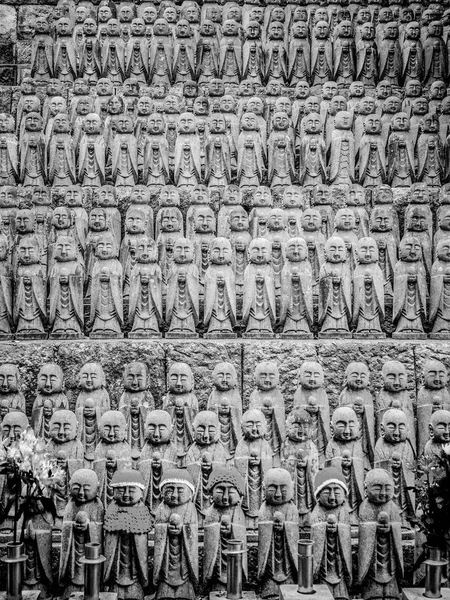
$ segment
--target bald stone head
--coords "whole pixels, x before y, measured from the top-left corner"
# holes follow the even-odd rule
[[[218,417],[216,413],[211,411],[200,411],[195,417],[193,422],[194,434],[195,440],[197,444],[204,446],[217,442],[219,440],[220,428]]]
[[[293,498],[293,482],[290,474],[287,470],[280,468],[272,468],[267,471],[264,477],[265,500],[267,504],[274,505],[282,505],[292,500]]]
[[[59,410],[54,412],[50,420],[49,429],[49,435],[53,442],[57,444],[63,444],[73,440],[76,438],[78,424],[76,416],[74,412],[69,410]]]
[[[395,444],[406,441],[408,434],[408,424],[406,415],[401,409],[388,409],[383,415],[380,427],[381,435],[386,443]]]
[[[243,436],[249,441],[263,438],[265,436],[267,429],[266,420],[264,414],[260,410],[256,409],[250,409],[243,414],[242,419],[242,428]]]
[[[124,415],[119,411],[110,410],[105,412],[102,416],[99,423],[99,431],[103,442],[113,444],[123,442],[126,437],[126,421]]]
[[[164,444],[169,442],[171,437],[173,426],[170,414],[164,410],[153,410],[148,413],[145,421],[146,437],[147,441],[151,444],[156,445]]]
[[[433,442],[437,444],[446,444],[450,442],[450,411],[444,410],[438,410],[433,413],[431,417],[429,426],[430,430],[430,437]]]
[[[365,479],[365,487],[368,501],[377,505],[382,505],[392,500],[394,495],[394,483],[392,477],[389,472],[383,469],[377,468],[368,472]]]
[[[358,438],[360,433],[358,418],[354,410],[350,407],[344,406],[336,409],[333,414],[331,423],[333,434],[333,440],[340,442],[350,442]]]
[[[73,500],[78,504],[86,503],[95,499],[98,496],[99,482],[96,472],[90,469],[78,469],[72,476],[69,483],[70,493]]]

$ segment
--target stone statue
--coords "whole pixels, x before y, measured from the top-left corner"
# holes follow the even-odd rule
[[[450,232],[450,206],[444,204],[439,207],[436,212],[437,223],[436,224],[436,230],[433,237],[433,259],[436,260],[438,254],[437,251],[440,242],[444,240],[448,241],[450,237],[449,230]],[[427,224],[429,225],[429,221]]]
[[[214,590],[223,592],[226,588],[228,575],[227,566],[227,557],[228,541],[234,539],[242,540],[246,545],[246,534],[245,517],[241,507],[241,501],[244,494],[245,483],[238,471],[234,467],[226,468],[218,466],[213,468],[208,481],[208,485],[212,502],[210,507],[206,509],[204,519],[204,535],[205,561],[203,569],[203,580]],[[243,566],[244,574],[247,575],[247,560],[243,556]]]
[[[386,337],[382,330],[380,320],[384,320],[384,280],[383,273],[378,263],[378,250],[376,241],[371,238],[363,238],[357,242],[356,253],[358,263],[353,273],[353,322],[356,327],[354,335],[360,337]]]
[[[12,332],[13,326],[13,277],[12,266],[9,257],[9,243],[6,235],[0,232],[0,339],[8,340],[13,338]]]
[[[398,85],[402,71],[402,53],[398,39],[399,32],[398,25],[394,20],[385,24],[382,35],[383,37],[378,44],[379,50],[379,76],[380,80],[385,80],[394,85]]]
[[[92,270],[92,281],[90,307],[90,320],[91,330],[90,337],[99,339],[106,338],[119,338],[124,337],[120,329],[123,324],[122,267],[117,257],[118,251],[112,234],[108,234],[98,241],[95,250],[96,261]]]
[[[122,218],[118,206],[119,204],[115,188],[110,185],[104,185],[93,190],[93,206],[101,208],[106,218],[107,229],[113,234],[118,248],[121,242],[121,232]],[[130,204],[134,206],[134,203],[130,197]],[[142,208],[140,204],[138,208]]]
[[[311,537],[314,543],[313,555],[314,575],[316,581],[321,584],[325,583],[328,587],[334,598],[349,600],[349,588],[352,582],[351,532],[348,508],[348,489],[344,477],[339,469],[334,467],[327,467],[316,475],[314,483],[314,495],[317,503],[311,514]]]
[[[146,120],[146,133],[142,141],[144,145],[142,152],[143,156],[142,179],[148,186],[160,186],[168,184],[171,178],[171,170],[169,164],[169,146],[165,134],[165,123],[163,117],[158,113],[152,113]],[[138,145],[138,153],[140,150]]]
[[[18,365],[11,363],[3,363],[0,367],[0,404],[4,405],[5,402],[9,411],[20,411],[25,414],[26,411],[25,398],[23,394],[20,390],[20,375]]]
[[[11,115],[4,113],[0,113],[0,185],[10,186],[16,185],[19,180],[19,144],[18,139],[15,133],[15,123],[14,119]]]
[[[294,501],[298,510],[299,524],[301,527],[310,525],[310,515],[315,503],[313,482],[319,468],[319,457],[317,447],[311,439],[312,433],[312,422],[311,415],[304,409],[295,408],[289,414],[286,421],[286,439],[281,449],[281,466],[290,472],[294,485]]]
[[[438,20],[434,20],[429,23],[426,39],[423,43],[424,69],[424,74],[423,81],[424,85],[429,85],[437,81],[445,81],[448,75],[448,60],[446,52],[446,45],[442,37],[443,31],[443,24]]]
[[[229,456],[234,457],[236,446],[241,436],[240,425],[242,414],[242,401],[240,393],[238,389],[238,382],[236,370],[233,364],[226,362],[216,364],[212,373],[213,381],[213,389],[208,399],[207,410],[216,412],[219,422],[219,437]]]
[[[289,472],[280,468],[273,468],[266,472],[264,478],[265,498],[259,511],[258,520],[258,578],[262,583],[261,598],[275,598],[279,593],[279,586],[285,584],[291,584],[297,581],[297,547],[299,534],[297,509],[294,502],[293,485]]]
[[[168,274],[167,289],[166,320],[169,326],[166,337],[199,337],[195,330],[199,320],[199,274],[198,269],[194,262],[194,250],[192,242],[180,236],[174,244],[173,255],[173,263]]]
[[[120,36],[120,25],[117,20],[111,18],[107,23],[107,35],[101,47],[101,60],[102,76],[109,79],[115,85],[121,85],[125,77],[125,42]]]
[[[209,268],[209,251],[215,237],[216,223],[214,212],[209,206],[203,204],[198,206],[191,206],[190,208],[194,209],[191,214],[187,213],[186,226],[186,236],[193,243],[194,249],[194,262],[198,268],[200,287],[199,291],[201,296],[203,296],[206,270]],[[192,222],[193,228],[193,232],[189,235],[188,229]]]
[[[378,186],[386,181],[386,161],[385,152],[386,140],[383,139],[381,118],[375,114],[370,114],[364,118],[364,133],[361,138],[360,144],[357,148],[357,162],[359,173],[359,183],[365,187],[374,187]]]
[[[112,180],[116,186],[132,186],[136,184],[138,179],[138,154],[137,141],[132,130],[134,126],[132,117],[129,115],[120,115],[116,121],[116,130],[114,138],[109,149],[111,156]]]
[[[321,268],[319,276],[319,315],[320,337],[333,336],[350,337],[349,326],[352,308],[351,303],[351,285],[350,272],[346,260],[347,251],[343,238],[333,237],[328,240],[325,245],[325,262]]]
[[[173,59],[173,37],[168,23],[165,18],[157,19],[153,25],[153,42],[150,46],[149,51],[149,81],[154,84],[161,83],[165,83],[169,85],[171,82],[171,71]]]
[[[102,366],[98,363],[93,362],[89,363],[85,363],[78,373],[78,385],[80,389],[76,404],[76,409],[83,408],[88,399],[93,399],[97,407],[103,410],[110,410],[110,402],[109,395],[106,389],[106,378]]]
[[[231,183],[232,175],[232,171],[236,169],[236,163],[235,159],[236,149],[234,145],[234,141],[229,137],[227,130],[227,123],[224,115],[220,113],[213,113],[209,119],[209,134],[206,139],[205,148],[206,158],[205,171],[205,180],[209,187],[223,187]]]
[[[76,79],[77,73],[77,60],[75,43],[73,39],[73,26],[71,20],[65,16],[56,21],[55,26],[56,39],[54,44],[53,53],[53,77],[64,82],[72,82]]]
[[[325,21],[320,21],[314,24],[312,33],[311,52],[311,81],[312,85],[319,85],[332,79],[333,69],[332,44],[330,40],[328,23]]]
[[[148,79],[148,72],[149,52],[148,43],[145,36],[146,25],[144,20],[140,18],[134,18],[131,23],[130,30],[130,38],[126,46],[126,59],[125,64],[127,77],[131,77],[140,82],[145,84]]]
[[[222,37],[220,41],[219,52],[219,77],[226,83],[238,84],[241,79],[243,70],[242,49],[242,43],[240,35],[239,24],[232,19],[227,19],[222,26]]]
[[[288,79],[291,85],[296,85],[297,83],[310,80],[311,47],[308,38],[308,24],[304,21],[297,21],[292,24],[291,31],[292,40],[290,40],[288,54],[288,68],[287,73]]]
[[[437,246],[435,246],[436,258],[431,271],[430,300],[430,312],[429,319],[433,326],[430,337],[438,339],[441,338],[446,339],[449,335],[449,313],[447,305],[447,288],[450,281],[450,272],[448,266],[450,259],[450,240],[444,238],[437,242]],[[444,207],[440,207],[442,212]]]
[[[138,245],[142,242],[149,241],[146,231],[147,225],[145,213],[135,206],[131,205],[128,209],[125,216],[125,230],[122,242],[120,248],[120,252],[119,256],[123,271],[123,297],[129,297],[130,287],[131,272],[135,264],[135,258]]]
[[[194,392],[194,378],[190,367],[185,363],[173,363],[169,370],[167,381],[168,387],[168,392],[163,401],[163,408],[170,413],[174,425],[173,430],[172,438],[177,448],[178,456],[184,456],[187,450],[194,440],[192,425],[194,418],[198,411],[198,402]]]
[[[423,369],[423,385],[418,389],[417,400],[417,456],[421,455],[426,444],[430,438],[430,428],[429,424],[433,414],[437,411],[443,410],[447,411],[450,410],[450,394],[447,388],[448,378],[447,368],[441,361],[429,359],[425,363]]]
[[[67,472],[69,479],[76,470],[82,468],[84,451],[81,443],[77,438],[77,432],[78,424],[76,416],[72,411],[54,406],[55,411],[51,417],[49,425],[49,440],[46,445],[46,449],[52,458],[56,458],[59,453],[64,452],[67,462]]]
[[[46,289],[46,274],[40,262],[39,245],[35,236],[27,236],[19,241],[18,250],[18,266],[15,281],[15,288],[13,318],[16,331],[16,339],[25,339],[29,338],[42,339],[46,338],[45,328],[47,317],[46,302],[47,298]]]
[[[356,40],[356,77],[366,85],[374,87],[378,78],[378,69],[379,55],[375,39],[375,28],[372,23],[366,22],[359,28],[360,34],[359,39]]]
[[[70,497],[64,513],[61,538],[61,549],[59,569],[59,581],[64,587],[64,598],[69,597],[72,592],[83,592],[84,584],[85,568],[80,559],[84,556],[86,543],[101,543],[104,513],[103,506],[98,497],[99,485],[96,473],[88,469],[80,469],[71,476],[69,484]]]
[[[442,458],[443,448],[450,440],[450,412],[447,410],[437,409],[431,416],[429,423],[429,438],[425,445],[423,452],[425,458],[432,459],[436,457]]]
[[[322,217],[318,209],[308,208],[303,213],[301,220],[301,230],[300,237],[306,242],[307,248],[307,257],[311,266],[312,274],[312,290],[313,296],[318,296],[318,291],[319,277],[320,269],[324,261],[324,248],[326,239],[321,230],[322,224]]]
[[[356,265],[356,247],[358,243],[358,238],[356,221],[356,217],[353,208],[347,207],[338,209],[336,212],[334,220],[334,229],[332,237],[341,238],[344,242],[346,249],[346,264],[352,274]]]
[[[333,33],[333,54],[334,80],[339,84],[348,84],[353,81],[356,71],[356,66],[355,45],[352,28],[352,22],[347,20],[342,20],[335,27]]]
[[[237,176],[241,189],[252,189],[259,186],[263,178],[266,153],[266,147],[262,140],[260,133],[256,115],[251,112],[245,112],[241,119],[241,131],[237,143]]]
[[[12,186],[0,186],[0,232],[6,236],[8,244],[8,260],[11,259],[12,248],[14,245],[14,231],[15,217],[17,213],[17,209],[18,205],[17,200],[17,188]]]
[[[195,57],[196,41],[193,35],[193,31],[188,21],[182,18],[176,24],[174,30],[173,55],[172,76],[172,80],[174,84],[180,83],[189,80],[195,80]]]
[[[44,186],[47,180],[45,148],[45,138],[43,132],[43,125],[42,118],[37,112],[28,112],[24,117],[24,132],[20,139],[20,151],[19,178],[24,186]]]
[[[353,409],[347,406],[343,406],[336,409],[333,414],[331,424],[332,438],[329,442],[326,449],[326,465],[341,468],[348,490],[348,503],[351,523],[358,524],[357,511],[364,497],[363,487],[365,470],[369,469],[369,464],[364,455],[361,442],[358,417]]]
[[[256,521],[263,498],[263,482],[266,472],[272,468],[272,450],[265,438],[267,428],[266,419],[262,412],[256,409],[250,409],[243,414],[241,424],[243,437],[239,440],[235,454],[235,465],[245,482],[245,491],[243,503],[243,509],[246,516],[247,527],[254,529],[256,525]]]
[[[31,77],[36,81],[48,81],[53,75],[53,50],[54,42],[50,33],[49,22],[42,16],[35,19],[34,26],[34,34],[31,49]]]
[[[252,239],[248,251],[249,263],[245,270],[244,275],[243,323],[246,328],[244,336],[253,337],[273,337],[273,326],[275,322],[275,286],[273,269],[270,263],[271,259],[271,243],[262,238]]]
[[[289,132],[290,124],[290,120],[286,112],[275,112],[272,118],[272,131],[269,136],[267,144],[268,158],[268,180],[271,187],[291,185],[295,176],[294,157],[294,141]]]
[[[391,187],[408,187],[414,182],[414,148],[410,133],[410,123],[406,113],[397,113],[392,120],[391,127],[391,133],[389,137],[387,149],[388,153],[388,182]]]
[[[101,131],[101,119],[96,113],[89,113],[85,118],[83,125],[83,134],[80,140],[78,152],[78,180],[82,186],[86,186],[99,187],[103,185],[105,180],[105,141]]]
[[[383,415],[381,426],[381,437],[377,440],[374,453],[374,467],[383,468],[390,472],[394,482],[394,493],[393,500],[398,506],[404,526],[408,527],[408,520],[414,516],[414,490],[416,459],[415,450],[411,446],[408,436],[408,429],[407,418],[404,412],[398,409],[388,409]]]
[[[232,256],[231,242],[225,238],[214,238],[209,245],[210,265],[204,274],[204,323],[209,327],[205,336],[213,338],[222,337],[236,337],[232,330],[236,323],[236,308],[235,275],[231,266]]]
[[[177,447],[171,440],[173,429],[172,419],[166,410],[153,410],[147,413],[145,424],[145,433],[146,441],[141,451],[140,457],[138,461],[138,469],[144,478],[145,484],[144,502],[148,507],[153,518],[157,508],[161,501],[161,480],[165,471],[175,468],[178,464]]]
[[[344,184],[349,184],[355,182],[355,152],[354,135],[351,130],[352,124],[351,114],[347,111],[341,111],[336,114],[334,122],[334,129],[331,140],[330,149],[330,172],[329,177],[330,183],[335,185]]]
[[[401,518],[398,507],[393,501],[394,491],[394,483],[392,477],[386,470],[377,468],[370,471],[367,475],[365,481],[365,486],[367,497],[361,505],[359,513],[360,522],[359,529],[358,564],[358,581],[362,586],[362,596],[364,600],[379,598],[398,598],[400,594],[399,584],[403,574],[403,561],[401,537]]]
[[[427,314],[427,294],[426,273],[422,257],[421,241],[412,234],[403,236],[399,249],[399,259],[396,264],[394,272],[393,324],[397,327],[392,336],[398,339],[410,338],[421,339],[426,337],[423,327]]]
[[[143,501],[144,483],[142,476],[138,471],[134,470],[123,469],[116,472],[111,481],[111,486],[113,490],[113,500],[106,510],[104,522],[104,545],[107,558],[104,568],[103,580],[108,589],[117,593],[121,600],[131,599],[144,600],[144,589],[149,583],[148,574],[148,535],[152,526],[149,512]]]
[[[48,163],[48,182],[54,186],[64,186],[74,184],[76,179],[75,158],[75,150],[73,140],[70,134],[71,128],[68,115],[64,113],[59,113],[54,116],[51,131],[51,136],[47,145]]]
[[[37,437],[43,437],[48,441],[50,434],[50,419],[46,414],[46,404],[50,403],[50,418],[53,412],[63,409],[69,410],[69,402],[64,390],[64,375],[61,367],[54,363],[45,363],[41,368],[37,377],[37,394],[33,404],[31,416],[31,425]]]
[[[156,512],[155,519],[155,564],[153,574],[153,583],[157,587],[156,599],[183,598],[187,600],[194,600],[195,596],[194,586],[198,580],[198,531],[197,512],[193,501],[194,485],[191,477],[185,469],[170,469],[165,472],[162,478],[161,487],[162,501]]]
[[[78,435],[79,439],[83,445],[84,451],[84,468],[91,468],[94,458],[94,454],[96,446],[100,440],[99,432],[98,428],[101,416],[106,410],[96,406],[94,399],[88,397],[84,405],[75,410],[78,422]]]
[[[327,394],[324,388],[324,374],[320,363],[310,361],[302,364],[299,373],[299,387],[295,393],[294,398],[294,409],[304,409],[311,416],[311,440],[316,445],[319,455],[319,461],[320,467],[323,467],[325,458],[325,452],[330,436],[330,425],[329,402]]]
[[[196,128],[196,120],[193,113],[183,113],[179,116],[177,128],[178,133],[175,144],[174,181],[177,186],[194,186],[199,183],[203,175],[200,156],[200,140]]]
[[[301,125],[304,133],[300,138],[299,152],[300,168],[299,183],[305,186],[318,184],[322,184],[326,179],[326,147],[323,135],[323,124],[319,114],[312,112],[302,118]]]

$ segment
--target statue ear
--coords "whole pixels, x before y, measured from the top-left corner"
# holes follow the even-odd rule
[[[383,437],[385,436],[385,428],[383,424],[381,424],[380,427],[380,436]]]
[[[335,431],[333,425],[331,421],[330,423],[330,427],[331,437],[334,438]]]
[[[434,429],[432,425],[430,423],[429,425],[430,439],[433,440],[434,438]]]

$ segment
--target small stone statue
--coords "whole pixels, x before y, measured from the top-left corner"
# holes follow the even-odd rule
[[[35,19],[34,26],[34,34],[31,49],[31,76],[34,81],[49,81],[53,75],[53,50],[54,42],[50,33],[49,22],[42,16]]]
[[[15,131],[15,124],[14,119],[11,115],[4,113],[0,113],[0,185],[16,185],[19,180],[19,143]]]
[[[327,21],[319,21],[313,26],[311,48],[311,85],[319,85],[332,79],[333,73],[332,45],[329,34],[329,27]]]
[[[361,505],[359,513],[360,522],[359,529],[358,562],[358,581],[362,586],[362,596],[364,600],[379,598],[400,598],[400,581],[403,575],[403,560],[401,536],[401,518],[398,507],[393,501],[394,491],[394,483],[392,477],[386,470],[377,468],[370,471],[367,475],[365,480],[366,498]]]
[[[304,186],[322,184],[326,179],[327,174],[326,167],[326,146],[323,134],[323,124],[319,114],[314,111],[303,117],[300,125],[303,130],[303,134],[300,138],[299,150],[300,170],[299,183]]]
[[[309,81],[310,77],[311,49],[308,37],[308,26],[306,22],[302,21],[295,21],[291,27],[291,34],[292,38],[289,44],[288,57],[288,69],[287,74],[291,86],[295,85],[300,82]]]
[[[64,82],[72,82],[76,79],[77,73],[77,60],[75,43],[73,37],[73,25],[70,18],[62,17],[56,21],[55,26],[56,39],[54,44],[53,57],[53,77]]]
[[[439,134],[439,123],[437,115],[427,113],[421,120],[419,124],[420,133],[418,137],[416,145],[418,160],[417,180],[431,186],[439,187],[444,177],[445,170],[445,166],[443,162],[443,148]]]
[[[78,373],[78,385],[80,389],[80,392],[77,398],[76,409],[83,408],[88,398],[93,399],[97,407],[103,410],[110,410],[110,402],[109,395],[106,389],[106,378],[102,366],[98,363],[93,362],[91,363],[85,363]]]
[[[334,598],[349,600],[349,588],[352,582],[351,530],[348,509],[348,489],[341,471],[334,467],[327,467],[318,473],[315,478],[314,485],[315,489],[314,493],[317,503],[311,514],[311,537],[314,543],[314,576],[318,583],[326,583]]]
[[[359,183],[365,187],[375,187],[386,182],[386,163],[385,150],[386,142],[382,134],[382,122],[380,117],[375,114],[370,114],[364,118],[364,131],[358,148],[356,148],[358,155]]]
[[[101,129],[101,119],[96,113],[89,113],[85,118],[82,128],[83,134],[80,140],[78,152],[78,180],[82,186],[86,186],[99,187],[103,185],[105,180],[105,141]]]
[[[249,215],[250,228],[250,232],[253,238],[263,237],[267,232],[267,221],[273,207],[273,200],[270,188],[263,186],[258,186],[254,192],[252,202],[252,208]]]
[[[0,232],[0,339],[8,340],[13,338],[12,332],[13,326],[13,279],[12,266],[9,257],[9,243],[6,235]]]
[[[404,526],[408,527],[407,521],[414,516],[414,490],[416,459],[415,451],[411,446],[408,436],[408,429],[407,418],[404,412],[398,409],[388,409],[383,415],[381,426],[381,437],[377,440],[374,453],[374,464],[376,468],[383,468],[390,472],[394,482],[394,495],[393,500],[398,506]]]
[[[343,238],[332,237],[325,243],[325,262],[321,268],[319,276],[319,315],[320,337],[334,336],[345,337],[350,337],[349,325],[352,310],[351,299],[351,284],[350,271],[346,261],[347,251]]]
[[[246,534],[245,517],[241,507],[241,503],[245,486],[244,481],[238,471],[234,468],[214,467],[208,481],[208,487],[211,495],[212,505],[205,511],[204,524],[204,537],[205,559],[203,570],[203,579],[215,591],[225,591],[228,577],[226,552],[228,548],[228,541],[235,539],[242,540],[246,545]],[[246,559],[242,563],[245,576],[247,572]]]
[[[426,443],[423,452],[424,456],[428,459],[431,459],[435,457],[441,458],[442,456],[444,445],[450,441],[450,411],[446,410],[438,409],[431,416],[429,423],[429,439]]]
[[[156,512],[155,519],[155,563],[153,573],[153,583],[157,587],[156,600],[181,598],[188,600],[195,600],[194,586],[198,580],[198,531],[197,512],[193,501],[194,485],[191,477],[185,469],[172,469],[166,471],[162,477],[161,486],[162,501]]]
[[[153,517],[161,501],[161,479],[165,471],[175,468],[178,464],[177,449],[175,445],[171,440],[173,429],[172,419],[167,411],[163,410],[152,410],[147,415],[145,423],[145,429],[146,441],[142,449],[138,463],[138,469],[141,473],[144,479],[146,486],[144,496],[144,501]]]
[[[226,362],[216,364],[212,373],[213,383],[213,389],[208,399],[207,410],[216,412],[219,420],[219,437],[229,456],[234,457],[236,446],[241,436],[240,425],[242,417],[242,401],[240,393],[238,389],[238,380],[236,370],[233,364]]]
[[[417,455],[421,456],[424,448],[430,437],[430,429],[429,424],[433,414],[439,410],[450,411],[450,393],[447,388],[448,378],[447,368],[442,362],[430,359],[425,362],[423,369],[423,385],[419,388],[417,396]]]
[[[32,407],[31,425],[37,437],[43,437],[48,441],[50,430],[50,419],[45,417],[46,410],[45,405],[49,402],[51,407],[50,418],[54,411],[64,409],[69,410],[69,403],[66,395],[64,391],[64,375],[61,367],[54,363],[45,363],[41,368],[37,377],[37,394]]]
[[[25,186],[44,186],[47,179],[45,147],[45,137],[43,133],[43,123],[42,118],[37,112],[28,112],[24,117],[24,131],[19,140],[20,149],[19,178],[21,182]]]
[[[264,166],[266,154],[266,146],[263,142],[260,133],[256,115],[251,112],[245,112],[241,119],[241,131],[237,143],[237,177],[243,190],[251,190],[261,185],[264,173]]]
[[[192,425],[194,418],[198,411],[198,402],[194,392],[194,378],[190,367],[185,363],[175,363],[170,366],[167,380],[168,392],[163,401],[163,408],[169,412],[172,418],[174,427],[173,432],[173,440],[176,445],[179,456],[184,456],[187,450],[194,440]]]
[[[138,471],[124,469],[116,472],[112,478],[113,500],[106,510],[104,522],[105,541],[104,545],[107,558],[104,569],[103,581],[110,591],[117,592],[120,600],[144,600],[144,589],[148,584],[148,535],[152,526],[149,512],[143,501],[143,494],[145,486],[142,476]]]
[[[331,184],[337,185],[354,183],[355,179],[355,150],[354,135],[351,130],[352,124],[351,112],[345,111],[341,111],[336,114],[334,122],[334,129],[331,140],[330,149],[330,170],[329,179]]]
[[[275,297],[275,286],[273,269],[271,265],[271,244],[263,238],[252,239],[248,251],[249,263],[244,272],[243,307],[243,324],[246,328],[244,336],[253,337],[274,337],[273,328],[276,316]]]
[[[301,527],[310,525],[310,516],[315,503],[313,482],[319,468],[319,457],[317,448],[311,438],[312,432],[311,428],[312,422],[311,415],[304,409],[295,408],[291,412],[286,419],[286,439],[281,450],[281,466],[290,472],[294,485],[294,501],[297,507],[299,516],[299,523]]]
[[[414,179],[414,147],[410,132],[410,123],[409,119],[405,113],[397,113],[392,120],[391,127],[391,133],[388,140],[388,182],[391,187],[410,187]]]
[[[230,241],[225,238],[215,238],[211,241],[209,250],[210,264],[204,275],[204,301],[205,305],[204,312],[204,322],[208,327],[205,337],[237,337],[233,332],[233,328],[236,324],[236,310],[235,277],[231,264],[232,252]]]
[[[115,121],[115,134],[108,151],[111,156],[111,175],[115,186],[132,186],[136,184],[138,179],[138,152],[137,141],[132,130],[134,126],[133,119],[130,115],[120,115]]]
[[[375,40],[375,28],[372,23],[366,22],[359,28],[360,34],[359,39],[356,40],[356,77],[367,86],[374,87],[378,76],[378,61],[379,59],[377,47]]]
[[[0,405],[6,403],[9,411],[20,411],[25,414],[26,411],[25,398],[23,394],[20,390],[20,375],[18,366],[16,364],[8,363],[3,363],[0,367]]]
[[[99,431],[99,425],[100,419],[104,411],[104,409],[97,407],[95,402],[92,398],[88,398],[83,406],[75,410],[78,422],[78,435],[79,439],[83,445],[84,451],[84,468],[91,468],[94,458],[95,448],[100,440]]]
[[[281,459],[281,448],[285,438],[285,411],[283,395],[278,388],[279,382],[279,374],[277,365],[273,362],[263,362],[258,364],[255,370],[254,377],[256,388],[251,394],[249,400],[249,409],[255,409],[259,410],[264,414],[266,421],[266,439],[269,443],[272,450],[273,464],[279,467]]]
[[[356,253],[358,263],[353,273],[353,322],[356,327],[354,336],[363,337],[386,337],[382,331],[380,322],[384,317],[384,279],[382,271],[378,264],[378,248],[375,240],[371,238],[363,238],[357,242]]]
[[[101,543],[104,513],[103,506],[98,497],[99,485],[97,475],[89,469],[78,469],[72,476],[69,483],[70,491],[70,497],[64,513],[61,537],[61,550],[59,570],[59,581],[64,587],[64,598],[69,597],[72,592],[83,592],[85,571],[84,564],[79,560],[84,556],[86,543]]]
[[[423,327],[427,314],[427,289],[425,268],[422,259],[422,248],[419,239],[412,234],[403,236],[399,249],[399,259],[396,264],[394,272],[393,324],[397,327],[392,336],[400,340],[405,337],[420,339],[426,337]]]
[[[77,433],[78,423],[75,413],[69,410],[60,408],[55,411],[50,419],[49,428],[49,440],[46,446],[47,451],[54,459],[59,452],[64,452],[67,459],[67,468],[69,479],[76,470],[82,468],[84,451],[81,443],[77,438]]]
[[[323,387],[324,383],[324,375],[322,367],[319,363],[310,361],[302,364],[299,371],[299,387],[295,393],[294,398],[294,408],[300,408],[306,410],[311,417],[312,423],[312,432],[311,439],[316,446],[319,454],[319,463],[322,468],[324,464],[325,452],[330,436],[330,427],[329,402],[327,394]]]
[[[199,337],[195,330],[199,320],[199,274],[198,269],[194,262],[194,250],[192,242],[181,236],[174,244],[173,253],[173,262],[168,276],[167,287],[166,320],[169,326],[166,337],[173,337],[194,338]]]
[[[265,498],[259,511],[258,520],[258,578],[262,583],[261,598],[275,598],[279,593],[279,586],[285,584],[291,584],[297,581],[297,547],[299,534],[297,509],[293,500],[293,484],[289,472],[280,468],[272,468],[264,475]]]

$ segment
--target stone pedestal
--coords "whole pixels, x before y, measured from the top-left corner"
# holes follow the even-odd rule
[[[23,590],[22,593],[22,599],[25,600],[38,600],[38,598],[41,592],[41,590]],[[6,592],[0,592],[0,600],[6,600]]]
[[[119,595],[115,592],[100,592],[99,596],[99,600],[117,600]],[[83,592],[72,592],[74,593],[70,594],[69,599],[76,600],[84,600],[85,597]],[[33,599],[29,599],[24,596],[24,600],[35,600]]]
[[[402,588],[402,600],[426,600],[424,594],[425,588]],[[443,600],[450,600],[450,588],[441,587],[441,597],[439,597]]]
[[[210,592],[209,596],[209,600],[226,600],[227,598],[227,593],[226,591],[220,592],[222,591],[217,591],[213,592]],[[242,600],[256,600],[256,593],[253,591],[243,591],[242,594]]]
[[[334,600],[332,594],[327,585],[314,585],[314,594],[302,594],[297,591],[298,587],[296,584],[292,584],[288,585],[280,585],[280,596],[281,600]]]

